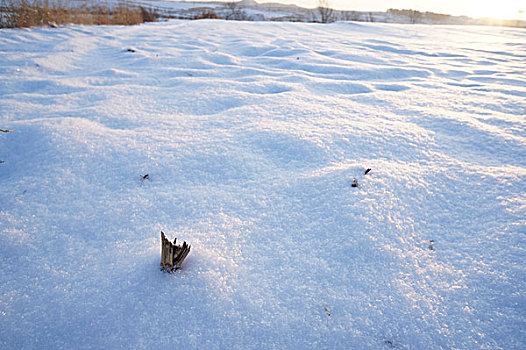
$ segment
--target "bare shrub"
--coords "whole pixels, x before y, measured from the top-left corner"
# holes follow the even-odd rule
[[[148,9],[141,6],[139,8],[141,12],[143,22],[153,22],[158,20],[160,16],[156,11],[152,9]]]
[[[219,19],[220,17],[212,10],[202,10],[202,12],[198,15],[194,16],[193,19]]]
[[[251,16],[248,15],[242,8],[239,3],[240,2],[231,1],[227,1],[224,6],[227,10],[227,12],[224,17],[227,20],[244,21],[248,21],[252,20]]]
[[[320,16],[320,22],[322,23],[326,23],[333,22],[334,20],[334,15],[333,10],[330,6],[329,0],[318,0],[317,3],[317,10]]]

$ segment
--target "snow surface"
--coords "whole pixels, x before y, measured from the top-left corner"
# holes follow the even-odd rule
[[[522,349],[526,348],[526,190],[526,31],[500,28],[338,23],[330,25],[287,23],[200,21],[176,21],[131,27],[79,26],[0,31],[0,128],[16,129],[0,138],[0,214],[0,348],[9,349]],[[193,246],[181,270],[171,274],[160,272],[160,230]],[[350,187],[355,177],[360,186]]]

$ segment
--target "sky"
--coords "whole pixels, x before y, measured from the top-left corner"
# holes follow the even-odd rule
[[[485,17],[489,17],[503,19],[526,19],[526,0],[425,0],[357,0],[328,0],[332,8],[346,10],[371,11],[384,11],[390,8],[403,9],[411,9],[456,15],[465,15],[476,18]],[[255,0],[258,2],[270,2],[293,3],[305,7],[316,7],[317,0]]]

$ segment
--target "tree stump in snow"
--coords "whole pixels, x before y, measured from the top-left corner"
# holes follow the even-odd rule
[[[191,247],[184,241],[182,246],[176,244],[176,237],[173,242],[173,243],[168,240],[163,232],[161,230],[161,265],[163,270],[168,271],[174,271],[180,268],[182,263],[188,254]]]

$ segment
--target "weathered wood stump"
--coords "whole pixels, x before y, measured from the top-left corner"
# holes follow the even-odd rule
[[[161,268],[166,271],[174,271],[180,268],[182,263],[188,254],[190,250],[191,246],[184,242],[182,246],[180,245],[176,245],[177,238],[174,239],[173,243],[168,240],[163,232],[161,230]]]

